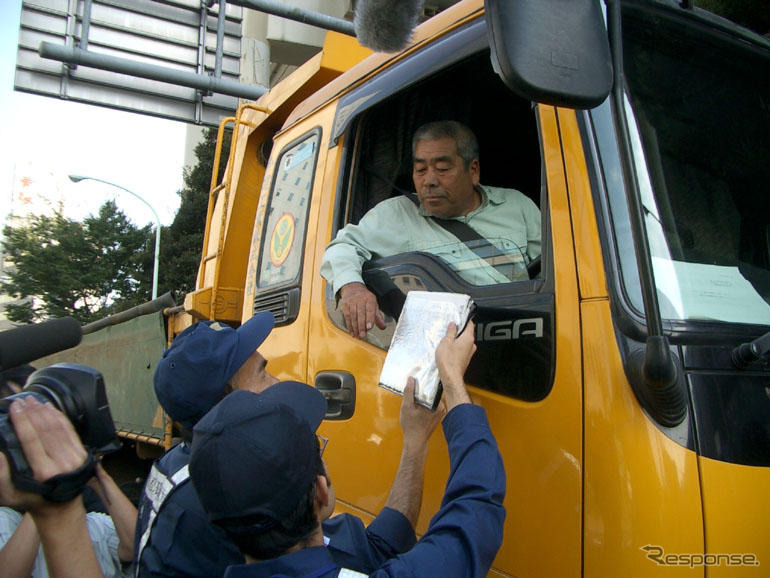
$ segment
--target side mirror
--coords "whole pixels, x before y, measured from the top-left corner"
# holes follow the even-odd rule
[[[603,103],[612,88],[613,74],[607,31],[599,0],[485,0],[485,11],[493,66],[507,86],[522,97],[547,104],[577,108],[591,108]]]

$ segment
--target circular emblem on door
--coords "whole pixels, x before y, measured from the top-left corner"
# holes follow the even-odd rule
[[[286,260],[291,250],[294,238],[295,228],[293,215],[290,213],[284,213],[278,220],[275,225],[272,234],[270,245],[270,259],[273,266],[278,267],[282,265]]]

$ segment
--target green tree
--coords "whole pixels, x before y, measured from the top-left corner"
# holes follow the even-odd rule
[[[1,291],[23,302],[9,305],[5,309],[10,320],[27,323],[55,317],[72,316],[84,324],[148,299],[150,293],[148,263],[151,271],[152,260],[150,227],[138,228],[119,210],[114,202],[109,201],[100,207],[98,214],[85,218],[82,223],[65,218],[59,210],[52,216],[33,216],[26,225],[4,227],[3,245],[7,261],[12,265],[7,274],[8,279],[0,282]]]
[[[212,172],[216,146],[217,130],[209,128],[204,133],[204,139],[194,148],[198,162],[193,168],[186,170],[183,177],[185,186],[179,193],[181,200],[180,207],[172,224],[163,230],[163,240],[161,244],[162,265],[160,273],[161,280],[160,284],[164,291],[173,290],[177,299],[194,290],[197,274],[201,259]],[[229,151],[229,135],[226,135],[221,156],[219,176],[223,173]]]

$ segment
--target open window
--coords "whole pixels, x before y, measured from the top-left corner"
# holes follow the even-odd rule
[[[424,123],[439,120],[456,120],[471,128],[480,143],[480,185],[501,190],[516,189],[543,212],[545,188],[535,105],[513,94],[493,71],[483,23],[475,23],[403,61],[346,96],[340,104],[333,139],[345,134],[345,163],[340,183],[333,238],[344,225],[357,224],[370,209],[382,201],[413,193],[411,135]],[[478,307],[476,318],[478,351],[466,377],[475,385],[526,400],[542,399],[550,390],[553,373],[553,294],[545,266],[550,249],[546,246],[547,216],[540,216],[542,258],[522,260],[523,272],[498,281],[479,281],[463,273],[464,263],[452,262],[441,248],[425,247],[390,255],[377,255],[364,265],[363,276],[386,315],[387,329],[369,331],[368,342],[387,350],[405,295],[410,289],[470,293]],[[326,305],[330,320],[345,330],[345,323],[330,287],[327,283]],[[408,235],[403,224],[392,223],[393,235]],[[509,367],[515,358],[529,362]],[[458,239],[455,243],[460,250],[469,248]]]

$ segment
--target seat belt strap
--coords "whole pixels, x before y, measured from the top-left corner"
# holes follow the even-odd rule
[[[466,245],[466,247],[487,263],[494,268],[504,264],[511,264],[514,260],[509,256],[502,252],[491,242],[466,223],[455,219],[443,219],[432,216],[427,216],[433,221]],[[416,194],[409,193],[405,195],[419,207],[419,200]]]

